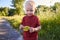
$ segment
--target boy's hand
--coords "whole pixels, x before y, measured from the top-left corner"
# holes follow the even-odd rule
[[[31,27],[30,28],[30,33],[37,31],[39,31],[41,28],[41,26],[39,26],[35,28]]]
[[[30,33],[31,33],[35,31],[35,28],[31,27],[30,26],[30,31],[29,29]]]
[[[20,25],[19,29],[23,29],[25,27],[22,25]]]

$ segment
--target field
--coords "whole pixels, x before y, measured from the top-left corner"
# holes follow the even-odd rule
[[[40,21],[42,29],[41,27],[41,31],[40,29],[38,36],[39,34],[39,40],[60,40],[60,18],[59,14],[53,14],[55,13],[49,14],[45,13],[47,14],[43,14],[37,15]],[[15,15],[13,16],[1,16],[0,18],[6,18],[10,23],[13,27],[14,28],[19,31],[19,26],[21,22],[23,17],[24,17],[24,15],[22,16]]]

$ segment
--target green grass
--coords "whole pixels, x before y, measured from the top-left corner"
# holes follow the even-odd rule
[[[60,13],[56,14],[52,13],[50,14],[47,13],[43,14],[37,15],[40,21],[42,27],[41,30],[40,29],[38,36],[39,34],[39,40],[60,40],[60,14],[59,16]],[[6,16],[8,17],[4,16],[1,16],[0,18],[4,18],[8,19],[8,20],[13,27],[14,28],[18,30],[19,30],[19,26],[21,22],[24,15],[22,16],[14,15],[16,16]]]

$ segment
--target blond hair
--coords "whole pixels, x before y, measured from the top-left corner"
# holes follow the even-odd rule
[[[35,2],[31,0],[27,1],[26,0],[25,6],[29,5],[32,6],[36,7],[35,4]]]

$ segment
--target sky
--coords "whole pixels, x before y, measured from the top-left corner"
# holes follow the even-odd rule
[[[44,5],[49,6],[53,6],[55,2],[60,2],[60,0],[34,0],[37,5]]]
[[[0,0],[0,7],[10,7],[11,9],[11,6],[9,6],[13,3],[10,2],[13,0]]]
[[[60,2],[60,0],[32,0],[35,1],[36,5],[36,6],[41,5],[52,6],[53,6],[55,2]],[[0,7],[5,7],[14,8],[10,6],[13,4],[10,2],[13,0],[0,0]],[[26,1],[27,1],[28,0],[26,0]]]

